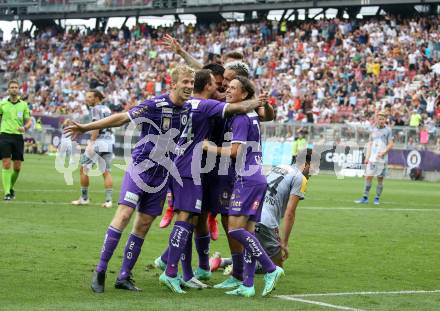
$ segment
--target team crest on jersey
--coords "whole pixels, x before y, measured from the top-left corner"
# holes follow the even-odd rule
[[[257,200],[255,201],[254,202],[252,206],[252,210],[257,210],[259,206],[260,202]]]
[[[162,130],[164,131],[168,131],[170,128],[171,122],[171,118],[167,117],[163,117],[162,120]]]
[[[188,121],[188,115],[184,114],[181,116],[181,123],[182,125],[186,125]]]

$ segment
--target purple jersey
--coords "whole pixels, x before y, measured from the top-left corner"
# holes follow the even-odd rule
[[[225,146],[230,146],[230,142],[232,137],[231,127],[232,119],[228,118],[225,119],[216,119],[211,123],[212,131],[208,139],[219,147],[220,147],[226,142]],[[235,180],[235,174],[233,165],[231,165],[231,161],[220,161],[220,156],[217,156],[215,167],[208,173],[211,178],[216,178],[220,176],[225,178]]]
[[[258,113],[252,112],[245,115],[238,115],[233,117],[231,126],[232,130],[232,139],[231,143],[239,143],[243,144],[242,149],[245,154],[244,158],[237,158],[236,170],[237,178],[237,182],[243,182],[249,184],[257,184],[266,183],[266,179],[262,170],[262,158],[261,137]]]
[[[191,109],[186,126],[178,142],[178,146],[183,148],[179,150],[179,154],[175,161],[176,166],[178,169],[181,177],[192,177],[191,170],[191,164],[193,159],[193,155],[195,147],[206,138],[208,137],[212,128],[211,118],[223,118],[225,109],[227,104],[225,103],[210,99],[204,99],[192,98],[186,102],[191,104]]]
[[[156,141],[162,145],[162,150],[164,145],[169,147],[163,156],[173,159],[175,150],[172,146],[177,143],[180,135],[169,137],[167,141],[162,141],[162,139],[168,137],[164,133],[171,129],[177,129],[181,134],[188,121],[188,117],[191,107],[187,102],[181,107],[174,104],[170,99],[169,94],[154,97],[145,101],[129,110],[128,113],[131,120],[134,121],[138,118],[144,118],[149,120],[142,120],[141,134],[139,141],[145,140],[145,142],[137,145],[132,151],[132,158],[135,165],[142,162],[146,159],[150,159],[154,152],[159,152],[154,140],[160,136],[160,139]],[[156,176],[165,176],[167,172],[166,168],[158,164],[149,168],[149,172],[151,172]]]

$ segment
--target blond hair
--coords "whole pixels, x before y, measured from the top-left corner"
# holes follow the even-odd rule
[[[179,78],[180,77],[184,75],[195,75],[195,71],[193,69],[186,65],[177,65],[174,69],[171,74],[172,82],[177,83],[177,82]]]

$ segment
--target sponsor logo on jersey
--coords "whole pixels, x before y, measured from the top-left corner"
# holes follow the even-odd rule
[[[132,118],[136,118],[138,117],[145,112],[148,111],[148,106],[145,106],[141,108],[132,112]]]
[[[232,207],[240,207],[242,206],[242,202],[240,201],[234,200],[230,202],[230,204]],[[232,210],[236,210],[233,208],[232,208]]]
[[[171,122],[171,118],[167,117],[163,117],[162,120],[162,130],[164,131],[168,131],[170,128]]]
[[[164,107],[163,109],[162,107],[162,114],[171,114],[173,113],[173,109],[168,107]]]

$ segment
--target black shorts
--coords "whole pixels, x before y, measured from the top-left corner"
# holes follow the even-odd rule
[[[24,161],[24,156],[23,158],[24,150],[24,143],[23,136],[19,134],[14,134],[0,133],[0,159],[8,158],[12,158],[12,160]]]

